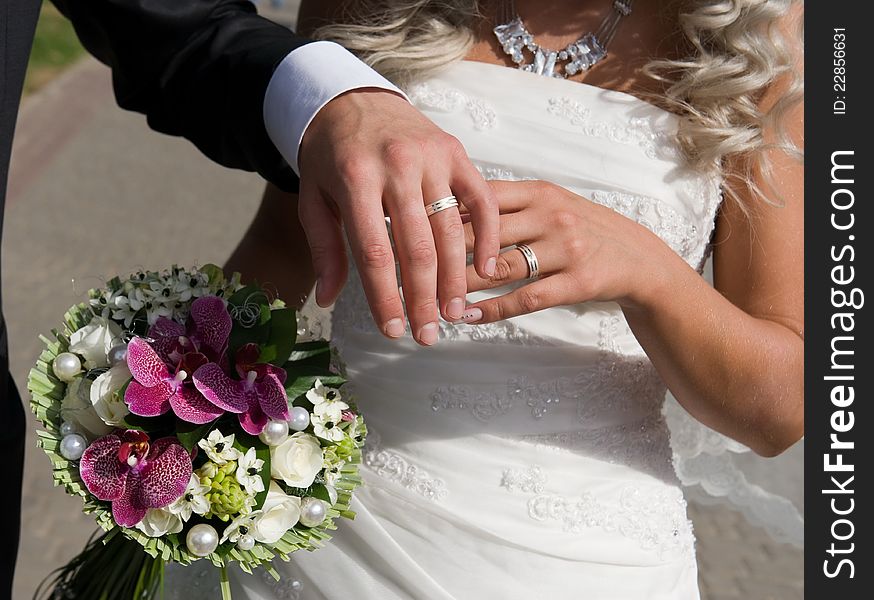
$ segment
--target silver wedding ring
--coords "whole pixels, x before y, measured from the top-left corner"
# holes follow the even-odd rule
[[[527,263],[529,271],[528,279],[536,279],[539,275],[540,270],[539,267],[539,262],[535,253],[527,244],[518,244],[516,247],[523,255]]]
[[[459,204],[457,198],[453,195],[440,199],[425,206],[426,214],[429,217],[442,211],[450,208],[457,207]]]

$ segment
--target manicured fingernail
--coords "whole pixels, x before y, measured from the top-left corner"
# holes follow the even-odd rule
[[[386,335],[392,338],[398,338],[404,335],[405,331],[405,326],[403,320],[395,318],[390,320],[386,323],[384,327],[384,331]]]
[[[472,323],[481,320],[483,316],[482,309],[474,307],[469,309],[463,313],[462,317],[454,323]]]
[[[465,303],[463,298],[453,298],[447,305],[446,310],[448,318],[452,320],[457,320],[462,318],[464,310]]]
[[[420,343],[429,346],[436,343],[438,335],[438,324],[435,322],[430,322],[420,329],[418,338]]]
[[[485,265],[485,270],[486,274],[490,277],[494,276],[496,269],[496,257],[491,257],[493,258],[489,258]]]

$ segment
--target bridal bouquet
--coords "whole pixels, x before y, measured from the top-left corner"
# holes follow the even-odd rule
[[[337,517],[354,518],[348,503],[359,481],[360,450],[366,433],[362,418],[342,388],[344,380],[330,369],[330,349],[326,341],[299,342],[297,314],[259,285],[241,285],[238,273],[229,278],[215,265],[195,269],[172,268],[162,272],[139,271],[126,278],[115,277],[65,314],[63,331],[54,331],[29,378],[32,408],[45,430],[38,432],[39,443],[52,461],[54,482],[84,499],[84,512],[93,514],[104,533],[51,579],[49,597],[128,600],[150,598],[160,589],[166,562],[186,565],[204,557],[220,569],[223,597],[231,598],[225,567],[234,560],[247,573],[259,565],[279,579],[270,562],[277,556],[286,561],[294,550],[317,548],[328,539]]]

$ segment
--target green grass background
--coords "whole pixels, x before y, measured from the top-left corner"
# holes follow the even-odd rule
[[[86,53],[78,40],[72,26],[49,1],[45,0],[41,10],[24,85],[24,95],[31,94],[42,87],[66,68],[74,63]]]

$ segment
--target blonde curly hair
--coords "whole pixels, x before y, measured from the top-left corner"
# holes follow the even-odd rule
[[[791,41],[781,32],[779,24],[801,0],[680,0],[678,24],[692,52],[681,59],[653,59],[643,68],[647,75],[661,82],[666,92],[652,101],[682,116],[678,138],[688,161],[697,169],[722,170],[731,197],[744,188],[765,201],[775,203],[781,199],[765,193],[755,184],[757,172],[770,180],[769,151],[776,148],[800,157],[800,152],[786,135],[782,123],[784,115],[801,98],[804,86],[794,63]],[[482,16],[476,0],[360,0],[347,6],[343,20],[316,29],[315,38],[335,40],[360,56],[368,64],[403,88],[457,61],[464,59],[476,39],[476,28]],[[763,110],[759,104],[766,89],[780,79],[790,81],[786,91],[770,106]],[[764,132],[772,127],[777,139],[766,142]],[[730,161],[734,167],[729,174],[724,167]]]

